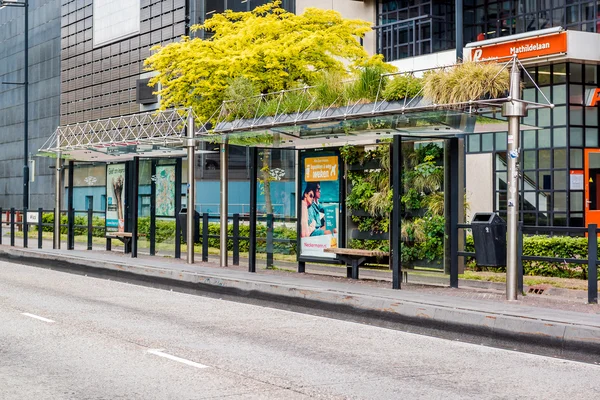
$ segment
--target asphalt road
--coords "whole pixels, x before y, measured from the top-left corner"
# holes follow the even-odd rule
[[[505,399],[526,398],[555,399],[595,399],[600,391],[600,366],[556,359],[428,337],[332,319],[155,289],[8,263],[0,262],[0,399],[294,399],[325,398],[402,399]]]

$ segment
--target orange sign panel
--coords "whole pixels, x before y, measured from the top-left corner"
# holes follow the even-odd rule
[[[488,45],[471,49],[471,59],[474,61],[479,61],[491,59],[511,57],[515,55],[520,59],[522,59],[566,53],[567,49],[567,32],[561,32],[561,33],[525,39],[514,41]]]
[[[328,181],[333,181],[338,180],[338,173],[339,169],[337,156],[326,156],[322,157],[305,158],[305,182]]]

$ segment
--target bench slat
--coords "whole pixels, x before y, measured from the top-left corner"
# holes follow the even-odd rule
[[[347,248],[327,248],[322,251],[329,253],[344,255],[366,257],[384,257],[389,256],[389,253],[387,252],[376,250],[353,249]]]

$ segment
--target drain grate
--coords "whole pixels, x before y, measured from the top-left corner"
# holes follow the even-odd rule
[[[541,288],[536,288],[532,287],[528,289],[528,294],[543,294],[543,293],[545,289]]]

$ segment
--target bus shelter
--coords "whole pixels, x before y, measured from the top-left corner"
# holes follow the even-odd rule
[[[528,102],[520,99],[521,71],[526,72],[515,57],[503,66],[511,71],[511,88],[506,97],[490,99],[483,95],[462,103],[435,104],[420,95],[397,102],[377,101],[366,104],[359,103],[313,109],[308,88],[296,89],[299,95],[307,96],[304,107],[293,113],[281,113],[277,110],[274,115],[249,115],[233,120],[227,116],[232,102],[224,102],[216,112],[211,123],[198,121],[191,109],[177,109],[59,127],[39,152],[56,157],[57,180],[56,209],[60,210],[60,172],[63,158],[71,164],[77,161],[113,162],[125,160],[128,164],[123,173],[131,183],[126,185],[130,191],[131,200],[125,209],[127,225],[132,237],[132,256],[137,256],[137,172],[140,158],[187,157],[189,165],[194,165],[197,143],[203,141],[221,145],[221,264],[227,265],[227,145],[246,146],[250,148],[249,272],[256,272],[256,249],[258,149],[265,148],[291,149],[297,152],[318,149],[325,155],[305,160],[303,171],[297,176],[298,193],[302,190],[303,176],[308,176],[305,169],[311,167],[315,178],[334,176],[339,182],[344,174],[339,162],[327,164],[327,157],[336,158],[336,148],[348,145],[368,145],[389,143],[391,159],[391,185],[393,192],[393,209],[390,220],[390,262],[393,273],[393,288],[400,288],[402,274],[400,255],[401,231],[400,207],[401,179],[401,141],[443,140],[446,146],[445,185],[448,224],[446,234],[449,239],[450,286],[458,286],[458,240],[457,229],[464,194],[461,189],[461,159],[465,156],[460,142],[467,134],[508,131],[510,155],[509,172],[512,193],[517,196],[517,184],[520,130],[537,128],[520,125],[520,120],[530,108],[553,107],[550,103]],[[516,238],[516,220],[518,213],[518,201],[509,212],[509,258]],[[305,262],[328,261],[313,254],[302,255],[298,250],[298,272],[304,272]],[[187,212],[187,244],[194,242],[193,221],[194,213]],[[339,189],[338,206],[330,215],[344,213],[344,191]],[[187,205],[195,205],[195,184],[188,184]],[[343,222],[336,240],[336,245],[345,245]],[[194,247],[188,244],[187,263],[194,263]],[[264,102],[267,96],[263,95],[240,101],[249,102]],[[194,168],[187,168],[188,183],[195,182]],[[301,232],[300,205],[298,201],[298,231]],[[270,96],[280,96],[284,102],[285,91]],[[72,199],[68,199],[68,210],[72,209]],[[515,230],[515,238],[510,238],[511,228]]]

